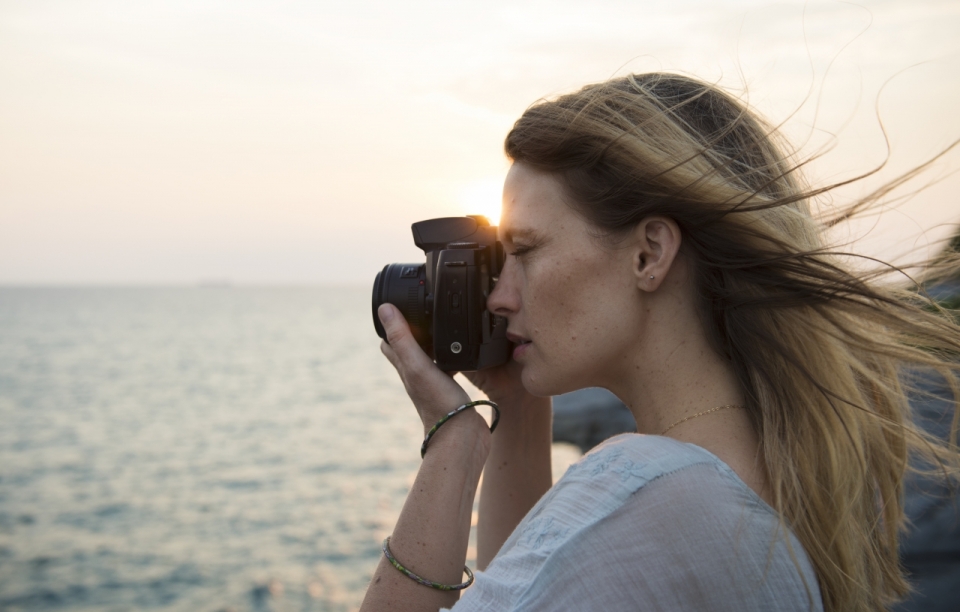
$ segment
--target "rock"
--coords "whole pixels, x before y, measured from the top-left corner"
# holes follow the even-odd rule
[[[960,494],[955,487],[935,474],[911,474],[906,478],[904,507],[909,526],[901,539],[900,553],[903,564],[915,589],[906,600],[891,608],[896,612],[943,612],[960,610],[960,538]],[[953,398],[948,384],[939,375],[918,373],[918,392],[911,399],[917,423],[929,433],[944,440],[948,439],[956,403]],[[930,469],[936,467],[915,459],[919,468]]]
[[[558,442],[565,442],[577,445],[584,454],[598,444],[611,436],[627,432],[636,432],[636,425],[632,415],[623,403],[607,390],[598,388],[589,388],[562,395],[553,398],[553,441]]]

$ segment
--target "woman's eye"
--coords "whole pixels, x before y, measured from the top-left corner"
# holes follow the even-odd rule
[[[522,246],[516,246],[513,251],[508,254],[518,258],[530,251],[530,247]]]

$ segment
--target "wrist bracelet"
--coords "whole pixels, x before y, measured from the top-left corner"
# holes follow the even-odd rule
[[[468,575],[468,580],[460,584],[450,585],[439,583],[425,579],[412,572],[399,563],[391,553],[388,546],[390,539],[390,535],[384,539],[381,548],[383,553],[389,562],[399,571],[421,585],[443,591],[462,590],[470,586],[474,581],[474,576],[470,568],[464,565],[464,572]]]
[[[492,407],[494,412],[493,420],[490,426],[490,432],[493,433],[500,419],[500,412],[496,403],[488,400],[476,400],[462,405],[443,416],[428,432],[425,437],[421,447],[421,458],[425,457],[427,446],[429,441],[439,428],[451,418],[463,411],[478,405],[488,405]]]

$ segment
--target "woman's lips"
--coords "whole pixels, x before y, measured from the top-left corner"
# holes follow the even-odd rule
[[[522,356],[529,348],[531,341],[521,336],[507,332],[507,339],[514,343],[515,347],[513,351],[513,357],[515,360]]]

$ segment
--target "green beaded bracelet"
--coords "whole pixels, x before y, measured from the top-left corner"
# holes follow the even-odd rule
[[[458,590],[462,590],[470,586],[474,581],[474,576],[470,568],[464,565],[464,572],[468,575],[468,580],[460,584],[450,585],[439,583],[425,579],[412,572],[399,563],[389,550],[390,535],[384,539],[381,547],[384,554],[388,561],[398,570],[406,576],[424,586],[444,591]]]
[[[425,457],[427,446],[429,441],[439,428],[451,418],[463,411],[478,405],[488,405],[492,407],[494,411],[494,415],[492,423],[490,426],[490,432],[493,433],[500,419],[500,412],[496,403],[488,400],[477,400],[465,404],[453,410],[440,419],[428,432],[425,437],[421,447],[421,458]]]

